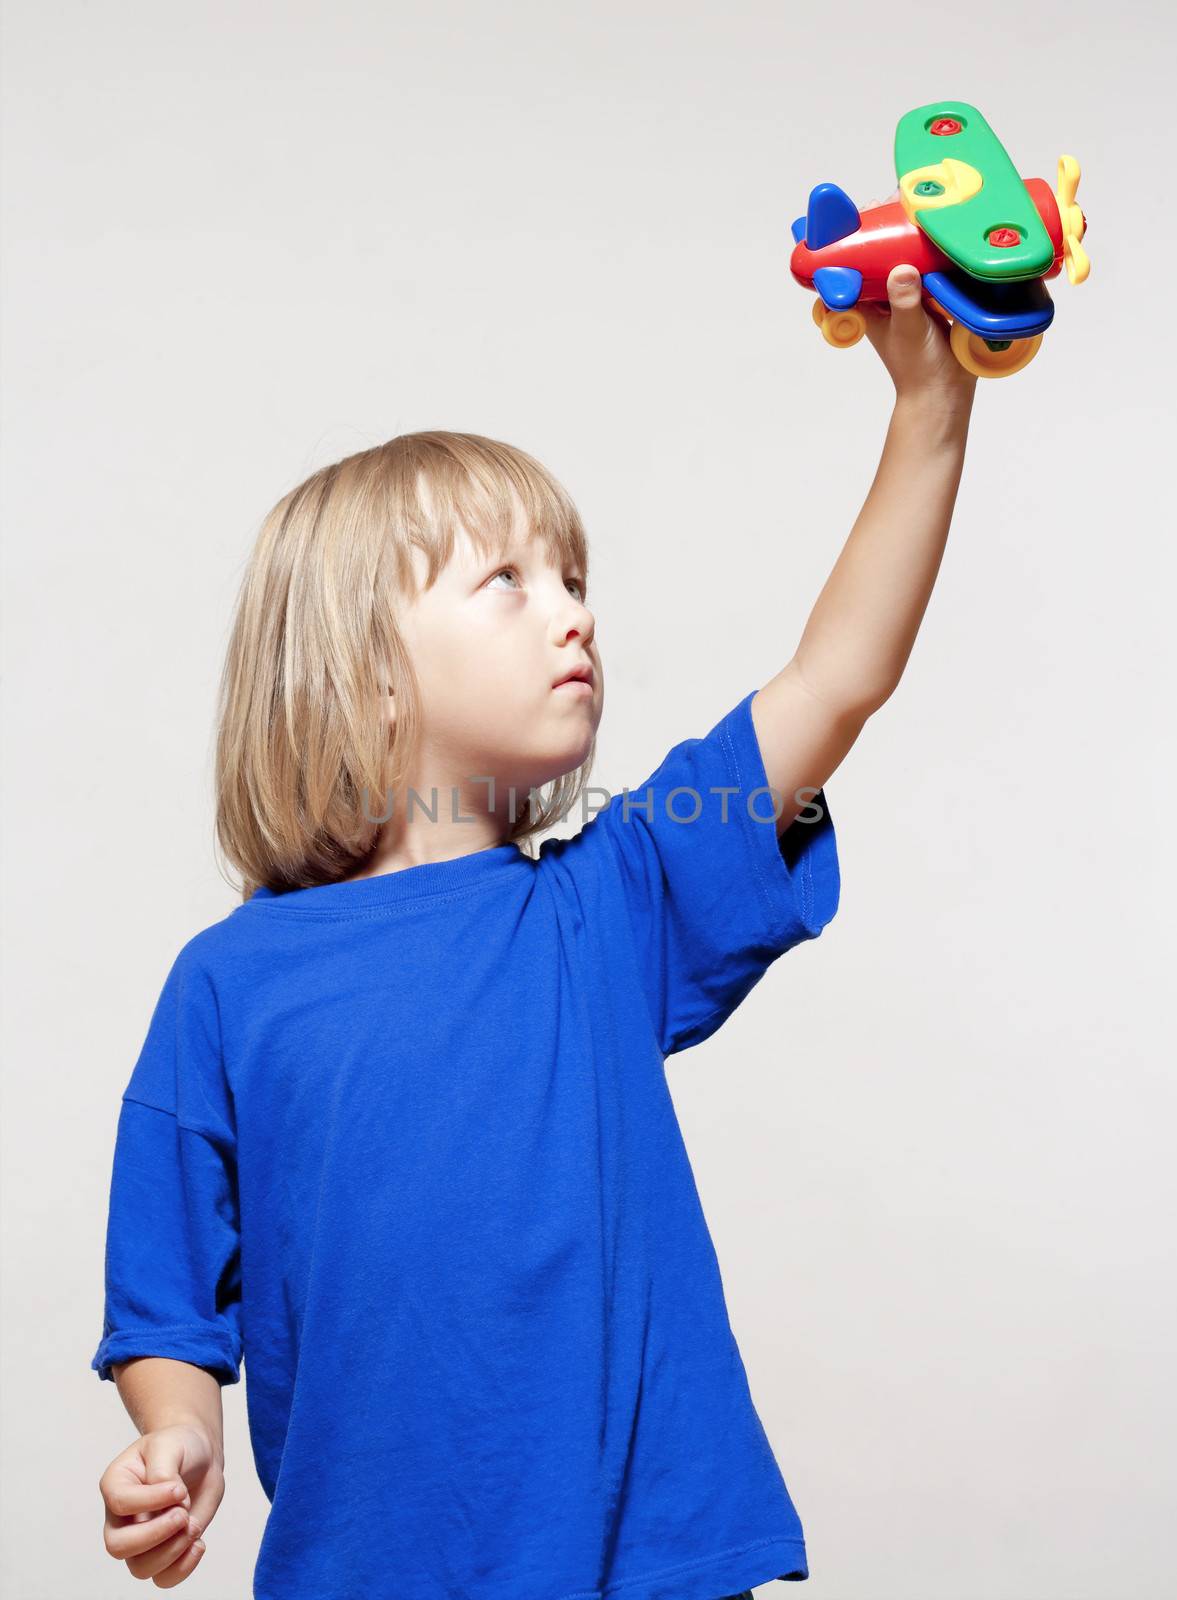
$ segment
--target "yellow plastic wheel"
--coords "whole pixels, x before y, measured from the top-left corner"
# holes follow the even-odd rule
[[[856,309],[832,310],[827,308],[819,297],[814,300],[812,311],[813,319],[828,343],[837,348],[847,348],[858,342],[864,335],[866,324],[864,315]]]
[[[1029,338],[1012,340],[1005,349],[994,351],[989,349],[983,338],[972,333],[959,322],[953,322],[950,331],[950,345],[955,358],[967,371],[980,378],[998,378],[1013,374],[1025,367],[1037,353],[1044,337],[1041,333]]]

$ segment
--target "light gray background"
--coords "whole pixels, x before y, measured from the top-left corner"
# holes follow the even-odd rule
[[[1093,273],[1084,287],[1053,284],[1058,316],[1031,368],[980,389],[950,547],[905,679],[827,786],[844,873],[841,910],[820,939],[787,955],[715,1038],[668,1065],[755,1397],[808,1535],[813,1600],[1152,1600],[1173,1592],[1174,1384],[1171,738],[1173,669],[1172,11],[1159,3],[861,7],[393,3],[40,6],[13,0],[4,18],[3,469],[5,644],[4,1593],[26,1600],[98,1600],[139,1591],[102,1545],[98,1475],[135,1435],[114,1391],[87,1368],[101,1331],[102,1240],[117,1105],[174,953],[236,903],[212,861],[210,784],[214,695],[236,586],[262,514],[318,465],[403,431],[442,426],[504,437],[539,455],[572,491],[588,524],[607,697],[595,783],[636,784],[675,740],[699,733],[786,662],[872,480],[890,408],[890,382],[869,345],[831,351],[788,273],[789,224],[818,180],[835,179],[864,204],[893,188],[893,126],[906,109],[944,95],[978,103],[1025,173],[1054,180],[1060,151],[1079,157]],[[187,1595],[245,1600],[264,1517],[239,1387],[225,1389],[228,1492]]]

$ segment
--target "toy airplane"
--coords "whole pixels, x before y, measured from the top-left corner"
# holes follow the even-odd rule
[[[793,223],[792,275],[802,286],[816,290],[813,316],[829,344],[845,349],[860,340],[867,326],[859,302],[887,302],[886,279],[894,265],[911,262],[920,271],[926,306],[948,324],[951,349],[962,366],[979,377],[1002,377],[1021,370],[1036,355],[1055,308],[1044,281],[1057,276],[1064,264],[1071,284],[1083,283],[1091,267],[1082,243],[1087,219],[1075,201],[1081,167],[1072,155],[1059,158],[1057,194],[1041,178],[1022,179],[999,140],[974,106],[946,100],[915,109],[900,119],[894,141],[899,198],[860,212],[845,192],[833,183],[818,184],[810,194],[807,213]]]

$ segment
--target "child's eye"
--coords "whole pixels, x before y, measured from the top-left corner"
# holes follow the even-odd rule
[[[577,599],[584,603],[585,599],[585,587],[582,580],[578,577],[573,577],[566,580],[566,585],[571,585],[575,587]],[[518,576],[516,569],[506,567],[493,574],[488,581],[488,587],[494,583],[498,577],[505,575]]]

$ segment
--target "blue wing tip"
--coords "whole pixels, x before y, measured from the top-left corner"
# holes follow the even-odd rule
[[[822,267],[814,272],[814,286],[827,308],[832,309],[842,309],[855,306],[860,296],[863,280],[862,273],[856,269],[844,267]]]

